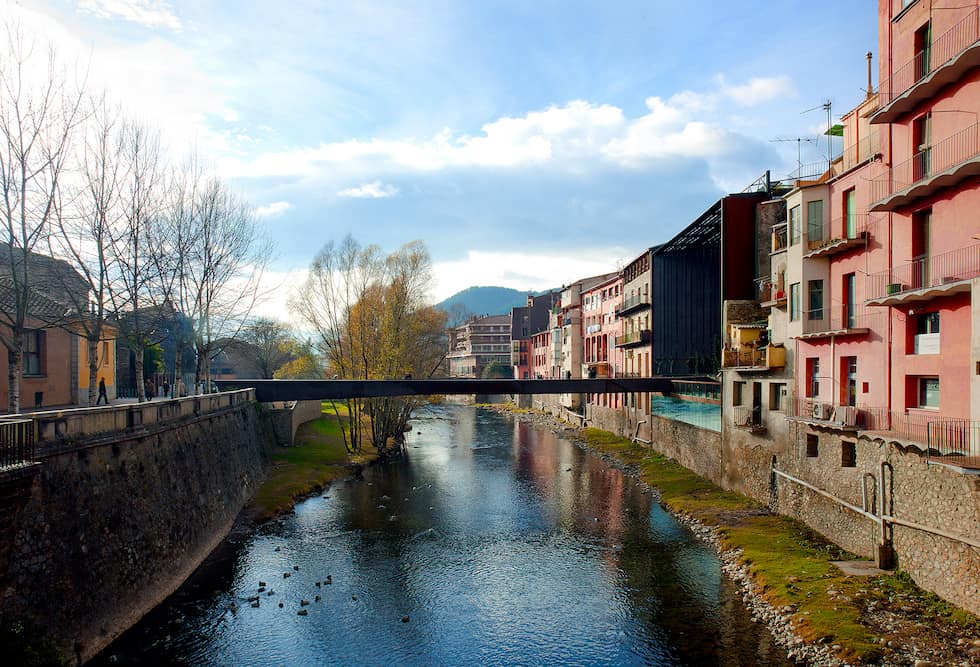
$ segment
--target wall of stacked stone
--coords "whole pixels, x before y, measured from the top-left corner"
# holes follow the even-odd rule
[[[31,620],[48,629],[67,655],[86,660],[173,592],[221,541],[263,477],[273,430],[254,402],[241,402],[204,414],[107,437],[81,439],[41,449],[44,454],[22,505],[3,529],[0,539],[13,546],[0,564],[0,616]]]
[[[650,415],[651,447],[656,451],[676,461],[687,468],[717,484],[722,484],[721,433],[682,422],[655,415]]]
[[[788,437],[772,445],[778,468],[850,504],[877,513],[880,490],[868,480],[867,493],[862,495],[862,483],[872,475],[879,480],[882,462],[887,464],[885,491],[886,513],[899,519],[957,535],[980,543],[980,478],[939,465],[928,465],[922,451],[914,447],[905,449],[876,437],[807,428],[806,424],[792,424]],[[892,534],[896,565],[909,574],[919,585],[972,612],[980,615],[980,548],[914,528],[894,526]],[[800,520],[836,544],[861,557],[875,558],[881,534],[876,522],[785,478],[776,478],[776,504],[770,503],[776,511]],[[726,435],[725,486],[747,493],[761,502],[770,502],[772,496],[762,480],[768,478],[768,463],[761,447],[755,456],[752,448],[738,447],[739,434]],[[844,464],[846,443],[854,443],[854,466]],[[807,448],[806,435],[816,436],[816,451]],[[737,486],[730,483],[735,477],[743,481]]]
[[[600,405],[589,404],[585,406],[586,422],[587,426],[607,431],[620,436],[632,435],[628,432],[628,424],[625,414],[620,409],[600,406]]]

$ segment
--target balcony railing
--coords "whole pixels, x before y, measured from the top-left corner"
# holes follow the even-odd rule
[[[980,469],[980,422],[960,419],[938,419],[927,423],[927,460],[973,469]]]
[[[0,470],[26,465],[35,462],[36,435],[35,422],[31,419],[14,419],[10,420],[0,420]]]
[[[733,411],[734,425],[739,428],[742,428],[757,432],[765,430],[765,424],[761,409],[750,406],[735,406]]]
[[[868,275],[866,293],[868,302],[884,301],[873,305],[886,305],[892,302],[898,303],[910,296],[922,297],[921,291],[935,289],[938,294],[954,291],[954,287],[959,288],[957,284],[980,275],[980,244],[936,255],[917,258],[904,265]]]
[[[885,107],[930,74],[946,64],[978,40],[978,11],[974,8],[958,23],[936,38],[925,48],[914,55],[912,59],[895,69],[890,77],[880,83],[880,107]]]
[[[822,224],[808,226],[807,235],[808,253],[804,256],[808,258],[822,256],[828,256],[846,251],[864,244],[867,236],[869,224],[869,214],[853,214],[832,220],[826,227]]]
[[[978,129],[979,124],[974,124],[929,147],[914,154],[912,158],[893,167],[882,177],[871,181],[872,210],[892,210],[917,197],[916,193],[903,191],[909,190],[916,186],[925,186],[932,182],[933,177],[951,170],[951,176],[955,179],[958,166],[967,164],[980,156],[980,147]],[[931,189],[922,188],[921,197],[929,194],[935,189],[943,187],[946,183],[935,183]]]
[[[783,279],[774,283],[770,280],[765,280],[760,283],[759,288],[759,297],[760,305],[767,307],[785,305],[786,301],[786,293]]]
[[[802,328],[803,332],[801,338],[815,338],[833,335],[852,335],[864,333],[879,326],[885,321],[881,309],[868,308],[854,304],[835,304],[830,307],[803,312]]]
[[[649,329],[643,329],[638,331],[630,332],[620,336],[615,337],[615,347],[627,347],[637,345],[650,344],[652,337],[652,331]]]
[[[625,298],[621,304],[616,310],[616,316],[618,317],[643,308],[650,306],[650,300],[649,296],[636,294]]]
[[[840,169],[842,173],[847,171],[871,159],[880,152],[880,136],[876,128],[871,128],[868,135],[854,144],[844,148],[840,156],[841,162]]]

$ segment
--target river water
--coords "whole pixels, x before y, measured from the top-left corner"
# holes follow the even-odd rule
[[[299,503],[294,514],[224,546],[183,588],[100,655],[94,664],[281,665],[787,665],[785,654],[772,644],[767,632],[751,622],[733,586],[722,575],[717,557],[665,512],[631,478],[548,431],[493,412],[462,406],[424,408],[413,422],[404,460],[367,470],[363,479],[337,483],[324,495]],[[248,600],[258,594],[259,607]]]

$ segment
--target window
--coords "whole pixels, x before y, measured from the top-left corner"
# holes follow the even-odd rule
[[[743,392],[745,384],[744,382],[737,381],[733,383],[733,399],[732,406],[738,406],[742,405],[743,401]]]
[[[785,383],[770,383],[769,388],[769,411],[781,411],[783,408],[783,397],[785,393]]]
[[[930,173],[931,135],[931,113],[927,113],[913,120],[913,162],[912,166],[913,176],[916,180],[927,177]]]
[[[819,449],[819,438],[817,434],[811,433],[806,433],[806,456],[809,458],[813,458],[818,457]]]
[[[921,408],[938,409],[940,398],[940,385],[938,377],[922,377],[918,379],[918,403],[917,407]]]
[[[912,354],[940,354],[940,317],[938,312],[917,314],[914,318],[915,331],[913,338]]]
[[[23,352],[23,375],[30,376],[37,376],[43,374],[42,354],[43,350],[44,336],[45,332],[41,330],[29,330],[24,333]]]
[[[844,314],[846,328],[852,328],[856,327],[856,273],[848,273],[843,276]]]
[[[811,248],[819,246],[824,240],[823,209],[823,200],[815,200],[807,203],[807,236],[809,247]]]
[[[857,462],[856,449],[856,443],[852,441],[841,440],[841,467],[856,467]]]
[[[800,241],[801,233],[801,207],[798,205],[791,208],[789,214],[789,241],[790,245],[794,245]]]
[[[915,32],[914,37],[915,63],[915,72],[916,80],[920,79],[930,73],[931,69],[931,22],[927,22]]]
[[[794,283],[790,285],[789,304],[791,321],[799,321],[801,313],[800,292],[800,283]]]
[[[807,383],[806,390],[807,392],[806,397],[815,398],[819,397],[819,358],[815,357],[811,357],[806,359],[806,379]]]
[[[824,320],[823,303],[823,280],[810,280],[808,283],[808,292],[809,296],[808,303],[808,320]]]

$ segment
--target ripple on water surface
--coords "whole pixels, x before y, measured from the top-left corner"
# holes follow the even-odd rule
[[[754,625],[723,578],[715,555],[659,508],[632,479],[550,433],[487,411],[451,406],[427,409],[409,434],[406,459],[369,470],[364,480],[336,483],[326,498],[316,497],[298,505],[294,514],[272,524],[203,567],[183,589],[100,656],[95,664],[144,663],[151,659],[176,664],[283,665],[632,664],[786,664]]]

